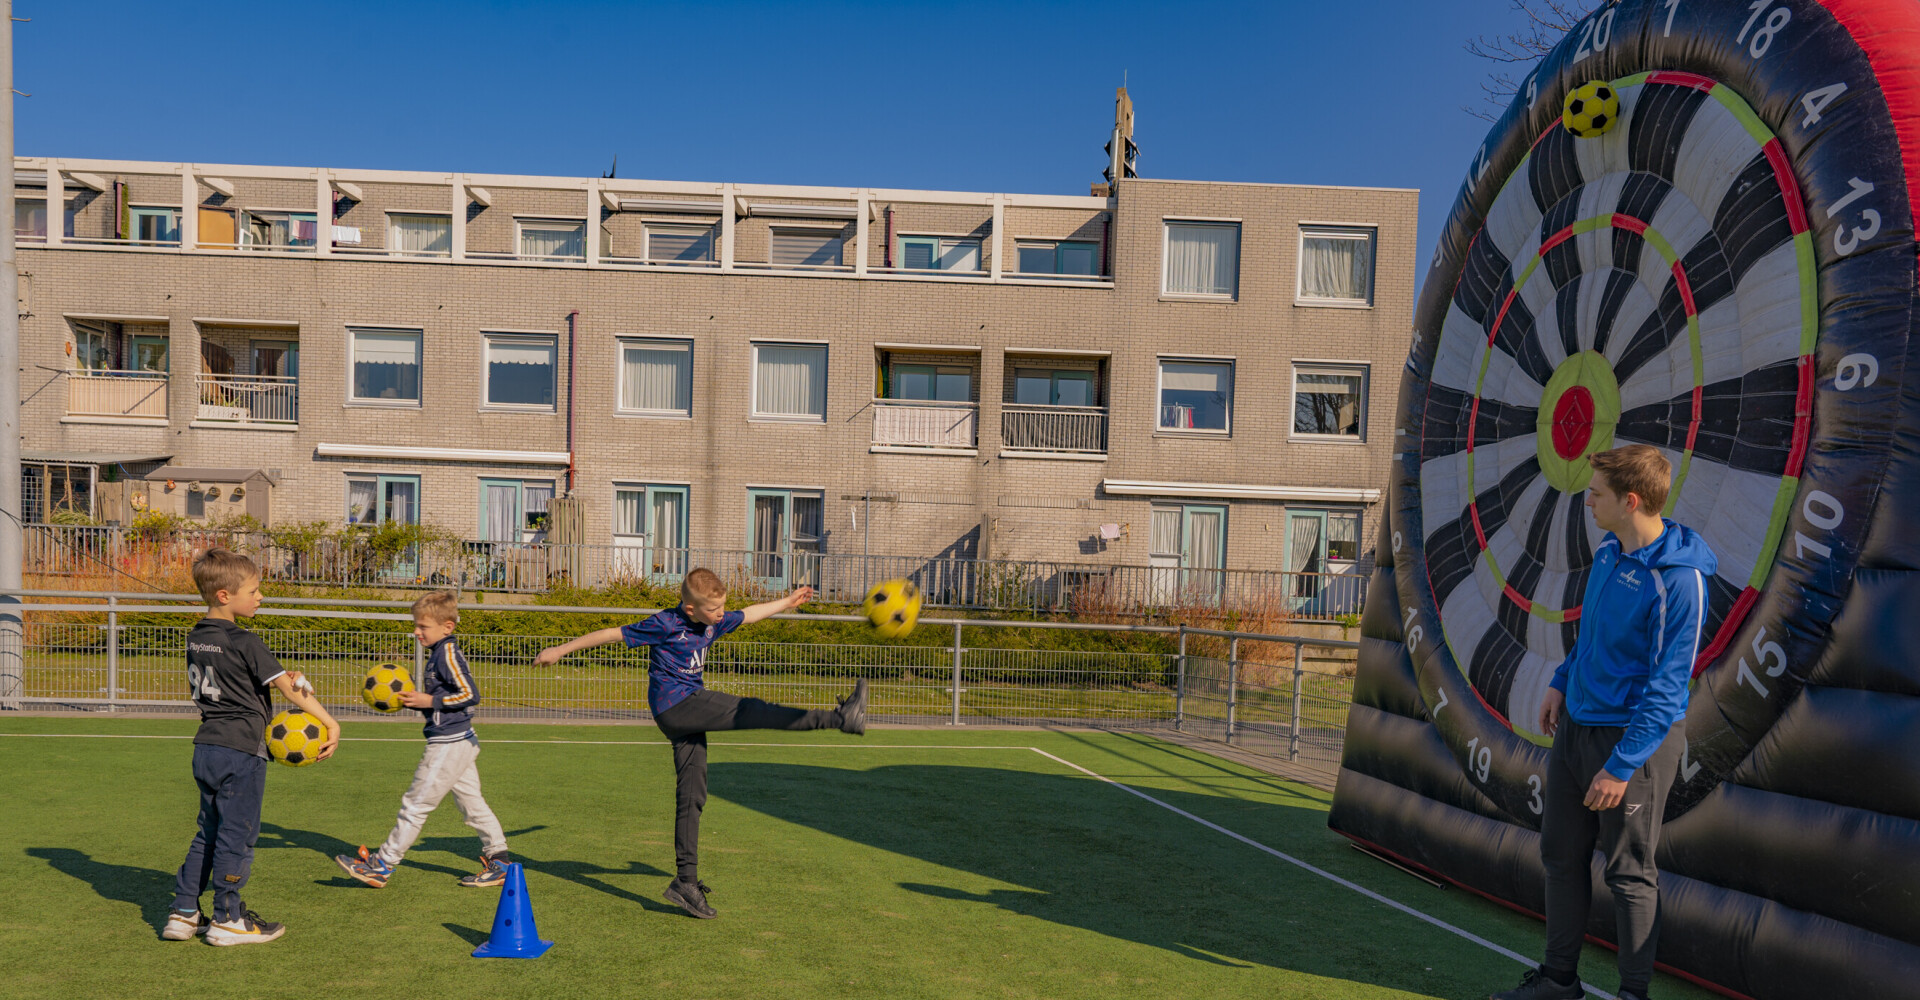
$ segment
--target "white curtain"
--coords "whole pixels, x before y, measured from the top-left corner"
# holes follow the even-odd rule
[[[621,387],[621,408],[631,410],[687,412],[690,408],[690,345],[683,342],[647,341],[627,343],[623,349],[623,367]]]
[[[498,484],[490,483],[484,485],[483,506],[483,538],[488,541],[515,541],[519,540],[518,515],[518,484]]]
[[[944,240],[942,244],[942,251],[938,267],[943,270],[972,272],[980,270],[981,245],[979,241],[969,240]]]
[[[1221,512],[1194,510],[1189,515],[1190,532],[1187,565],[1194,569],[1216,570],[1223,567]]]
[[[1155,508],[1151,513],[1149,546],[1150,554],[1179,556],[1182,547],[1180,543],[1181,513],[1179,509]]]
[[[658,491],[653,496],[652,510],[654,542],[657,547],[664,549],[680,549],[686,546],[685,529],[685,495],[676,491]]]
[[[520,255],[524,257],[546,258],[563,257],[584,258],[584,223],[555,223],[543,224],[523,223],[521,229],[521,244]]]
[[[1291,519],[1292,534],[1288,562],[1290,571],[1302,573],[1317,573],[1321,571],[1319,559],[1320,545],[1320,519],[1316,517],[1295,517]]]
[[[755,411],[762,414],[786,416],[814,416],[825,419],[826,347],[804,346],[759,345],[757,349]]]
[[[348,480],[348,515],[349,523],[371,523],[377,519],[376,503],[376,482],[372,480]]]
[[[356,331],[354,335],[354,360],[360,364],[396,364],[413,365],[418,363],[419,336],[414,333],[387,333]]]
[[[427,255],[449,255],[451,248],[451,226],[449,217],[432,215],[391,215],[390,220],[390,249],[397,252]]]
[[[1369,300],[1372,269],[1372,244],[1370,236],[1309,235],[1303,238],[1302,257],[1300,267],[1300,293],[1302,297],[1362,301]]]
[[[644,490],[619,489],[615,493],[613,529],[615,535],[640,535],[644,533],[644,523],[642,519]]]
[[[1166,272],[1166,291],[1173,294],[1234,295],[1237,282],[1239,228],[1237,224],[1189,224],[1168,224]]]
[[[488,360],[490,364],[516,364],[550,366],[554,364],[555,344],[551,342],[520,341],[495,339],[488,342]]]

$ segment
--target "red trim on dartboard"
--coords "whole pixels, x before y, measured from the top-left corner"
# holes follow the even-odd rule
[[[1709,645],[1699,654],[1693,666],[1692,676],[1698,677],[1710,663],[1717,659],[1730,643],[1732,636],[1760,596],[1758,589],[1748,586],[1739,596],[1729,612],[1726,621],[1732,625],[1724,624]]]
[[[1647,83],[1668,84],[1689,87],[1708,94],[1717,86],[1717,82],[1707,77],[1683,71],[1653,71],[1647,75]]]
[[[1798,363],[1798,380],[1795,410],[1795,427],[1787,463],[1784,474],[1789,477],[1799,477],[1810,443],[1811,417],[1813,407],[1815,374],[1814,359],[1811,355],[1802,355]]]
[[[1764,144],[1763,149],[1775,176],[1777,186],[1782,191],[1789,218],[1791,232],[1796,235],[1808,231],[1808,221],[1803,199],[1794,178],[1781,142],[1777,136]]]

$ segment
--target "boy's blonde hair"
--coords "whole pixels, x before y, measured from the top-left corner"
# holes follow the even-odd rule
[[[1670,489],[1672,473],[1671,463],[1656,447],[1643,444],[1632,444],[1591,455],[1589,461],[1596,474],[1602,476],[1613,492],[1623,495],[1630,493],[1638,495],[1642,501],[1641,512],[1658,514],[1664,509]]]
[[[192,567],[193,579],[200,595],[211,607],[215,602],[217,593],[223,589],[232,594],[250,579],[260,577],[258,567],[249,557],[221,548],[212,548],[196,559]]]
[[[708,568],[700,567],[692,570],[684,578],[681,587],[682,603],[709,600],[723,600],[729,591],[718,575]]]
[[[452,591],[433,591],[417,599],[411,606],[412,616],[417,620],[423,619],[433,622],[459,622],[458,595]]]

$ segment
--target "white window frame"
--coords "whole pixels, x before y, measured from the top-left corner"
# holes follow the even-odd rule
[[[964,274],[983,274],[988,271],[985,240],[978,236],[904,232],[895,234],[895,255],[898,262],[897,270],[912,273],[922,272]],[[936,248],[931,268],[911,268],[904,264],[907,241],[933,242]],[[941,267],[941,261],[947,253],[964,245],[972,248],[977,266],[972,269]]]
[[[484,539],[489,544],[533,544],[551,530],[550,511],[548,520],[541,527],[535,528],[527,524],[528,505],[527,494],[529,487],[537,489],[543,487],[549,491],[549,504],[560,496],[556,478],[521,478],[513,476],[480,475],[475,480],[478,490],[476,497],[476,536],[483,538],[488,528],[487,521],[486,498],[488,486],[512,483],[515,487],[515,539]]]
[[[442,212],[403,210],[386,210],[386,221],[385,246],[387,255],[414,258],[450,258],[452,254],[451,234],[453,220],[451,214]],[[410,251],[396,249],[397,243],[395,236],[395,220],[397,216],[416,218],[444,219],[448,225],[449,247],[448,251]]]
[[[1244,248],[1245,228],[1241,219],[1232,218],[1162,217],[1162,275],[1161,296],[1166,299],[1211,302],[1238,302],[1241,274],[1241,260]],[[1172,228],[1178,225],[1225,227],[1231,226],[1237,233],[1232,290],[1227,293],[1199,293],[1170,290],[1168,285]]]
[[[1013,268],[1006,269],[1005,273],[1026,277],[1049,277],[1072,280],[1095,280],[1110,279],[1110,275],[1105,274],[1104,257],[1101,240],[1096,238],[1060,237],[1013,237]],[[1094,257],[1094,271],[1085,275],[1059,270],[1059,253],[1061,244],[1083,244],[1092,248]],[[1026,248],[1034,248],[1042,246],[1050,248],[1054,255],[1055,269],[1051,271],[1027,271],[1019,267],[1020,251]]]
[[[542,263],[557,263],[584,262],[586,258],[587,219],[583,217],[555,216],[516,216],[514,220],[515,226],[514,255],[516,259]],[[543,228],[578,227],[581,233],[582,251],[581,256],[531,256],[523,252],[524,242],[524,231],[528,226]]]
[[[557,413],[557,404],[561,394],[558,384],[558,372],[561,361],[557,334],[539,331],[482,330],[481,368],[479,381],[480,409],[487,411],[546,413]],[[491,351],[496,341],[518,344],[535,344],[551,348],[553,352],[552,374],[554,381],[554,404],[538,404],[495,402],[491,398]]]
[[[719,253],[720,227],[717,223],[700,223],[653,221],[642,220],[643,235],[642,258],[651,263],[688,267],[717,266]],[[695,260],[685,260],[657,257],[653,255],[652,240],[657,230],[662,234],[683,235],[705,235],[709,241],[710,254],[707,258]]]
[[[1369,427],[1370,363],[1361,361],[1339,360],[1293,359],[1291,364],[1288,415],[1288,440],[1306,443],[1362,445],[1366,443]],[[1313,374],[1360,375],[1358,433],[1353,435],[1308,433],[1296,430],[1294,420],[1297,412],[1299,389],[1299,376],[1303,373]]]
[[[844,235],[846,226],[836,226],[782,224],[769,226],[768,250],[769,268],[790,269],[807,272],[844,270],[852,266],[847,263],[852,242]],[[771,264],[773,242],[779,235],[795,235],[803,234],[830,237],[838,243],[840,248],[838,264],[797,265]]]
[[[1153,407],[1155,433],[1199,437],[1230,437],[1232,433],[1235,398],[1237,393],[1237,362],[1236,358],[1181,355],[1161,355],[1156,358],[1156,388]],[[1162,396],[1164,389],[1164,365],[1168,363],[1222,365],[1226,367],[1229,387],[1226,406],[1226,427],[1221,429],[1205,428],[1176,428],[1161,424]]]
[[[768,340],[751,342],[749,377],[750,399],[749,421],[824,425],[831,395],[831,350],[827,341]],[[816,348],[820,350],[822,362],[822,388],[821,411],[819,415],[807,414],[799,415],[762,412],[759,408],[758,395],[758,376],[759,352],[762,347],[793,347]]]
[[[632,336],[622,335],[615,338],[615,366],[616,376],[615,415],[656,419],[675,419],[690,420],[693,394],[693,364],[694,342],[691,338]],[[625,352],[630,347],[643,347],[650,344],[684,345],[688,354],[687,390],[688,408],[683,410],[672,410],[629,408],[623,406],[625,377]]]
[[[1296,285],[1295,306],[1359,309],[1372,309],[1374,304],[1378,269],[1378,226],[1363,224],[1327,224],[1304,222],[1299,224],[1296,248]],[[1307,296],[1302,289],[1305,254],[1304,242],[1309,238],[1363,239],[1369,244],[1369,270],[1366,296],[1363,300]]]
[[[161,246],[165,247],[180,246],[184,212],[178,205],[152,204],[128,204],[128,213],[130,228],[127,240],[130,244],[137,246]],[[137,236],[138,222],[141,213],[154,213],[163,211],[172,213],[172,228],[176,238],[172,240],[143,241]]]
[[[356,407],[376,407],[402,409],[421,409],[425,402],[424,329],[417,327],[390,327],[370,325],[351,324],[346,327],[348,335],[345,361],[346,405]],[[411,334],[416,340],[416,366],[419,372],[416,398],[410,400],[355,396],[356,336],[361,333],[382,334]]]

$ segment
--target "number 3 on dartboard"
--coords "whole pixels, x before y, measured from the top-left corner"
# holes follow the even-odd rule
[[[1770,48],[1775,35],[1788,25],[1792,18],[1791,11],[1783,6],[1773,9],[1755,31],[1755,23],[1773,5],[1774,0],[1755,0],[1748,6],[1752,12],[1736,37],[1736,44],[1748,42],[1749,31],[1753,36],[1748,46],[1749,53],[1755,60],[1763,57]]]

